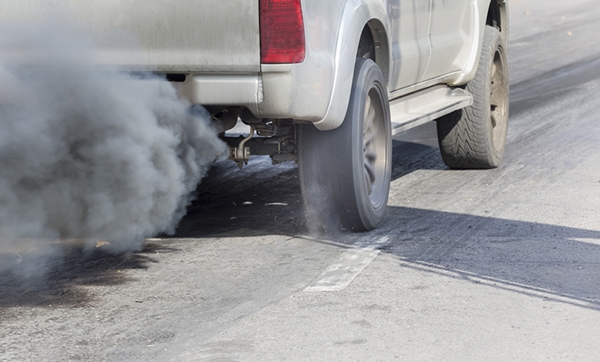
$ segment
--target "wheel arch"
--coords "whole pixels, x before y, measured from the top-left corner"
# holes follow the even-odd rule
[[[361,52],[361,47],[368,43],[368,47],[374,49],[374,53],[367,57],[371,59],[378,65],[385,79],[389,82],[390,66],[390,54],[388,36],[384,25],[377,19],[370,19],[364,27],[360,39],[358,48],[357,57],[365,57]]]
[[[480,55],[480,51],[483,43],[483,36],[485,32],[485,27],[489,25],[500,29],[505,48],[508,43],[509,33],[508,0],[472,0],[475,8],[473,36],[476,40],[472,44],[468,60],[460,74],[449,85],[456,86],[464,85],[473,79],[476,73]]]
[[[334,84],[326,114],[323,119],[313,124],[320,130],[330,130],[339,127],[343,122],[349,102],[356,58],[362,36],[366,29],[371,37],[370,41],[375,45],[375,61],[380,67],[385,78],[389,84],[390,66],[390,39],[388,35],[390,26],[384,1],[349,0],[345,3],[340,24],[340,29],[336,46],[335,55]]]
[[[486,24],[487,25],[495,27],[499,29],[502,35],[503,39],[506,45],[508,43],[509,27],[509,22],[507,4],[507,0],[491,0],[487,13]]]

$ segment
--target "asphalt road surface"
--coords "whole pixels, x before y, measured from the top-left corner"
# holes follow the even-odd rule
[[[239,172],[234,164],[218,164],[199,188],[199,195],[174,237],[150,239],[141,253],[111,255],[99,248],[89,253],[76,243],[64,245],[65,254],[49,265],[46,279],[23,283],[7,272],[0,274],[0,360],[15,361],[287,361],[533,361],[542,360],[591,361],[600,359],[600,27],[600,8],[596,0],[513,0],[511,4],[511,37],[509,55],[511,75],[511,114],[506,157],[500,168],[487,171],[448,171],[439,155],[433,122],[394,139],[393,181],[387,216],[381,227],[370,233],[321,236],[303,222],[297,168],[292,163],[267,168],[268,160],[258,159]],[[28,255],[0,254],[3,263],[18,263]]]

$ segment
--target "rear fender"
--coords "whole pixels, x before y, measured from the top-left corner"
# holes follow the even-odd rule
[[[341,125],[344,119],[347,109],[351,91],[356,55],[362,31],[369,21],[377,19],[382,25],[387,35],[390,29],[385,2],[381,0],[348,0],[345,5],[339,29],[340,29],[336,46],[334,62],[334,78],[332,91],[327,111],[323,119],[314,123],[319,130],[329,130],[334,129]],[[391,58],[386,62],[391,65]],[[391,57],[388,52],[387,57]],[[388,41],[391,37],[387,36]]]

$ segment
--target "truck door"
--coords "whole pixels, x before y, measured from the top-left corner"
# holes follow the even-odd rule
[[[429,31],[429,37],[431,44],[431,57],[425,73],[424,79],[430,79],[456,71],[461,70],[465,64],[469,55],[470,46],[473,38],[475,9],[474,0],[431,0],[431,15]]]
[[[391,90],[399,89],[416,83],[422,80],[426,70],[430,55],[430,48],[428,36],[430,3],[430,0],[389,0],[388,5],[389,15],[391,19],[392,29],[392,43],[393,71],[391,83]]]

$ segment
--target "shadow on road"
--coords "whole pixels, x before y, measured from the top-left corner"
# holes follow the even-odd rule
[[[328,239],[350,247],[357,242],[387,235],[391,242],[382,252],[395,256],[402,266],[446,277],[456,278],[487,286],[593,309],[600,310],[600,231],[481,216],[390,206],[384,223],[376,230],[369,233],[334,235]],[[239,171],[231,164],[218,164],[201,185],[197,199],[190,207],[174,238],[221,238],[225,244],[228,237],[242,236],[247,237],[278,234],[292,236],[308,235],[308,228],[304,221],[297,169],[294,165],[272,166],[264,158]],[[113,255],[98,249],[89,254],[80,247],[67,247],[58,261],[51,262],[46,279],[25,284],[8,271],[0,271],[0,308],[23,306],[83,306],[94,300],[82,286],[99,285],[113,286],[131,282],[122,272],[131,269],[145,269],[154,261],[150,255],[157,249],[165,250],[170,248],[158,242],[147,244],[140,253]],[[399,141],[394,142],[393,178],[397,179],[420,169],[445,170],[444,165],[430,136],[425,144]],[[0,255],[0,262],[14,262],[14,254]]]
[[[600,231],[496,218],[409,208],[391,207],[389,211],[386,223],[382,226],[394,239],[384,251],[397,257],[405,267],[499,288],[550,300],[554,300],[589,308],[600,310]]]
[[[593,309],[600,309],[600,238],[600,231],[481,216],[408,208],[390,207],[384,224],[374,232],[341,236],[344,242],[335,239],[340,235],[332,235],[329,239],[348,245],[361,240],[387,235],[393,240],[384,252],[395,256],[405,267],[457,278],[542,298],[556,300]],[[236,190],[233,182],[222,179],[207,186],[194,205],[175,236],[183,238],[245,236],[256,236],[276,234],[289,235],[302,235],[309,232],[304,222],[297,170],[291,167],[266,183],[256,183]],[[394,141],[393,179],[397,179],[417,170],[446,170],[437,150],[430,136],[426,144],[398,141]]]
[[[393,143],[392,181],[418,170],[445,170],[447,168],[443,162],[438,148],[431,145],[398,140],[394,140]],[[430,128],[435,125],[432,121]],[[433,142],[438,142],[436,137]]]

